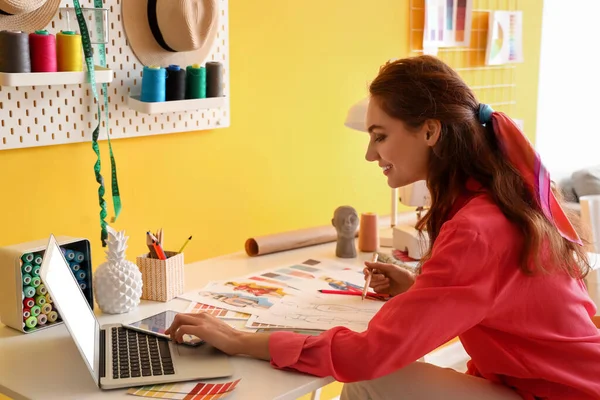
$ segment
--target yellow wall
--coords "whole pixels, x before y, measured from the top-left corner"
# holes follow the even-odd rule
[[[118,164],[124,210],[115,226],[131,235],[128,256],[132,259],[144,250],[144,231],[164,227],[167,248],[177,249],[187,235],[195,236],[185,253],[188,262],[242,249],[245,238],[251,236],[329,223],[333,210],[341,204],[352,204],[359,212],[370,211],[388,213],[389,192],[378,166],[364,161],[367,135],[344,128],[343,122],[348,106],[365,95],[368,82],[386,59],[408,55],[408,0],[374,0],[364,3],[341,0],[292,2],[275,0],[242,1],[232,0],[230,6],[232,126],[228,129],[119,140],[113,142]],[[0,154],[0,167],[4,188],[0,201],[4,229],[0,230],[0,245],[44,238],[50,233],[89,237],[92,241],[95,265],[105,258],[100,244],[96,189],[92,168],[94,156],[90,143],[5,151]],[[520,1],[525,13],[525,64],[518,67],[518,110],[534,133],[541,10],[541,1]],[[106,142],[102,144],[103,172],[108,182],[109,172]]]

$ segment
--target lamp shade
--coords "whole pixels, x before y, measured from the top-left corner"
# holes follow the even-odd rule
[[[344,125],[352,129],[360,131],[367,132],[366,121],[366,115],[368,107],[369,101],[368,97],[359,101],[351,106],[349,110]]]

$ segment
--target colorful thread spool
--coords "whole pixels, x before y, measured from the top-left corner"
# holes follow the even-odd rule
[[[36,291],[35,287],[31,286],[27,286],[23,288],[23,293],[26,298],[26,300],[29,298],[33,298],[35,295]],[[32,280],[33,282],[33,277]]]
[[[31,263],[26,263],[22,265],[21,269],[23,274],[30,274],[32,271],[33,267]]]
[[[40,306],[41,307],[46,304],[46,297],[43,295],[39,295],[35,297],[36,305]]]
[[[79,284],[80,288],[82,291],[86,289],[87,288],[87,284],[84,282],[80,282]]]
[[[145,66],[143,70],[141,94],[140,99],[143,102],[164,102],[166,99],[166,69],[156,66]]]
[[[46,300],[47,304],[52,304],[53,302],[53,301],[49,293],[47,293],[46,296]]]
[[[34,259],[34,255],[31,253],[25,253],[27,254],[23,254],[21,258],[24,263],[28,263],[30,264],[32,263]]]
[[[40,273],[41,266],[37,265],[34,265],[32,269],[32,276],[35,277],[39,277]]]
[[[37,317],[38,326],[39,325],[45,325],[48,320],[47,317],[47,315],[43,314],[39,314]]]
[[[23,284],[26,286],[30,284],[32,279],[31,275],[27,274],[24,274],[22,277]]]
[[[30,313],[31,311],[31,316],[36,317],[41,313],[41,307],[37,305],[35,305],[31,308]]]
[[[211,61],[206,63],[206,97],[223,97],[223,67],[222,63],[218,62]]]
[[[25,320],[31,316],[30,308],[26,308],[24,309],[23,310],[23,316],[24,320]]]
[[[67,249],[64,254],[67,261],[73,261],[75,258],[75,252],[72,250]]]
[[[18,31],[0,31],[0,72],[13,73],[27,73],[31,72],[31,63],[29,51],[29,36],[27,33]]]
[[[39,295],[46,295],[47,293],[47,289],[44,284],[41,284],[41,285],[37,287],[36,292]]]
[[[75,252],[75,261],[79,263],[83,262],[85,260],[85,256],[84,253],[80,252]]]
[[[83,54],[82,39],[81,35],[77,34],[73,31],[62,31],[56,35],[57,65],[58,71],[83,71]]]
[[[31,278],[33,279],[32,280],[31,285],[33,288],[37,288],[41,283],[41,278],[39,276],[35,276]]]
[[[85,271],[81,270],[80,270],[76,272],[75,275],[78,280],[83,280],[85,279],[87,275]]]
[[[32,315],[26,319],[25,324],[27,328],[32,329],[36,327],[38,322],[37,317]]]
[[[80,270],[81,268],[80,264],[74,263],[75,264],[71,264],[71,269],[75,272]]]
[[[29,49],[31,61],[31,72],[57,72],[58,68],[57,63],[56,39],[54,35],[49,34],[47,30],[39,30],[29,35]]]
[[[37,265],[41,265],[43,261],[43,257],[40,255],[36,255],[34,259],[34,264]]]
[[[191,99],[206,98],[207,94],[206,77],[206,68],[201,66],[197,63],[186,68],[187,73],[186,80],[186,88],[185,99]]]
[[[47,315],[48,314],[53,310],[53,308],[51,304],[46,303],[46,304],[43,305],[41,309],[42,309],[42,313]]]
[[[48,320],[49,322],[53,322],[57,321],[58,317],[58,313],[55,311],[51,311],[48,315]]]
[[[26,297],[28,298],[24,299],[23,304],[24,308],[29,309],[30,309],[35,305],[35,301],[32,297]]]
[[[186,70],[184,70],[178,65],[171,65],[167,68],[166,85],[166,101],[184,100],[186,95]]]

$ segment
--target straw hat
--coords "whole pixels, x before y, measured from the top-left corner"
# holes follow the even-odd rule
[[[28,32],[32,32],[36,30],[40,30],[47,26],[55,15],[60,5],[60,0],[0,0],[0,30],[16,30]]]
[[[172,64],[177,64],[184,68],[189,65],[202,64],[207,57],[215,40],[218,29],[218,5],[216,0],[122,0],[122,16],[127,39],[133,51],[142,64],[146,66],[155,65],[166,67]]]

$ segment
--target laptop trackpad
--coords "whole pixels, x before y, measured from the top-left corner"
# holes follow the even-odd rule
[[[185,345],[176,345],[177,352],[179,356],[184,357],[200,357],[205,356],[203,357],[214,355],[224,355],[224,353],[206,343],[196,347]]]

